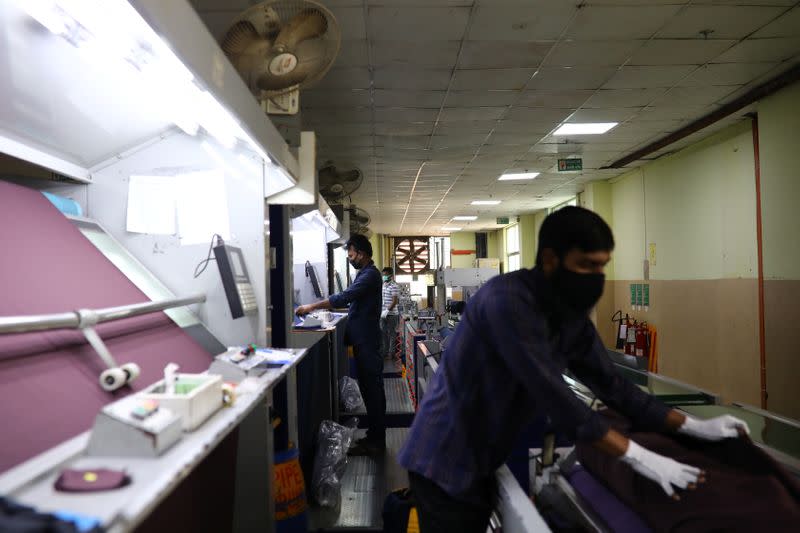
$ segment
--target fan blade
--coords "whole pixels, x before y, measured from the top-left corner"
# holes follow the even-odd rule
[[[275,41],[275,47],[282,50],[293,50],[299,42],[315,37],[321,36],[327,29],[327,21],[325,16],[319,11],[315,9],[305,9],[292,18],[288,24],[282,28]]]
[[[236,23],[227,31],[221,43],[221,47],[228,56],[235,56],[241,54],[255,41],[260,39],[258,32],[251,22],[244,20]]]

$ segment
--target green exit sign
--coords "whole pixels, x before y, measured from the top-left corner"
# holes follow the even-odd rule
[[[496,220],[498,225],[507,225],[511,222],[510,221],[509,217],[498,217]]]
[[[569,158],[567,159],[558,159],[558,171],[562,172],[569,171],[581,171],[583,167],[582,166],[582,158]]]

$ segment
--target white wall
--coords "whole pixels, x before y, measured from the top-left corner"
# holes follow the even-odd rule
[[[207,294],[207,302],[194,307],[199,318],[222,343],[230,345],[252,342],[266,344],[268,282],[265,267],[264,230],[264,184],[263,167],[245,162],[235,153],[218,146],[210,140],[211,150],[203,149],[198,139],[176,133],[95,173],[93,183],[89,186],[87,216],[97,220],[172,291],[178,296],[202,292]],[[126,232],[126,219],[129,177],[133,175],[168,175],[190,171],[219,169],[224,172],[227,205],[220,204],[219,208],[227,208],[231,234],[229,244],[241,247],[258,303],[259,314],[232,320],[216,264],[212,261],[202,275],[194,280],[193,275],[196,265],[206,258],[210,243],[182,246],[177,235],[151,235]]]

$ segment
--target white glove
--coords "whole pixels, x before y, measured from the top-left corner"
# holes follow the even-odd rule
[[[386,309],[381,312],[381,319],[386,319],[388,315],[389,312],[388,309]]]
[[[687,416],[684,423],[677,431],[703,440],[716,441],[739,436],[739,429],[750,435],[748,424],[742,420],[730,415],[723,415],[718,417],[706,420],[701,420]]]
[[[628,449],[620,459],[628,464],[638,473],[660,485],[667,495],[671,497],[675,494],[672,485],[685,490],[689,484],[697,482],[701,469],[681,463],[650,451],[640,446],[634,440],[629,440]]]

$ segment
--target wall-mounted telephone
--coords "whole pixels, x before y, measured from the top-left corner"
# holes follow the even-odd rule
[[[306,277],[310,278],[314,294],[318,298],[322,298],[322,294],[316,273],[314,268],[309,261],[306,261],[305,266],[305,271]]]
[[[257,314],[258,310],[256,297],[246,268],[243,255],[240,248],[224,244],[218,244],[213,250],[233,319],[248,315]]]

